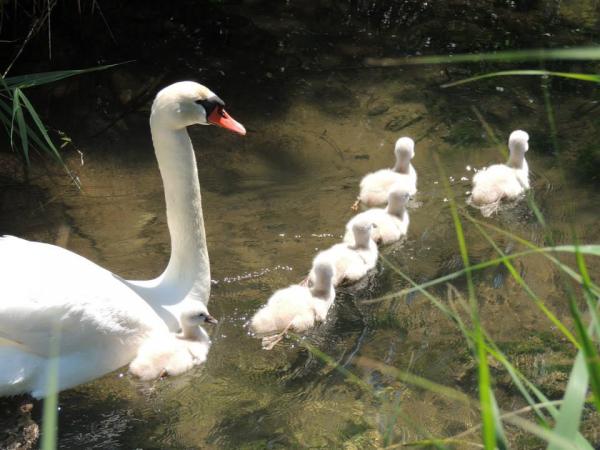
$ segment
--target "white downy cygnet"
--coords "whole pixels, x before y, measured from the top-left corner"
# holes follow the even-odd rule
[[[136,357],[130,364],[129,369],[132,374],[143,380],[156,379],[167,375],[172,376],[180,375],[195,366],[205,362],[210,345],[210,339],[207,333],[200,325],[204,323],[216,324],[217,320],[210,315],[203,304],[199,305],[183,311],[180,316],[182,329],[180,334],[165,332],[155,333],[142,343]]]
[[[489,216],[497,209],[501,199],[515,199],[530,187],[528,166],[525,155],[529,147],[528,143],[529,137],[525,131],[517,130],[511,133],[509,140],[510,157],[506,164],[495,164],[476,173],[473,178],[473,188],[471,196],[471,204],[481,207],[483,215]]]
[[[254,333],[262,335],[281,331],[285,333],[288,329],[299,332],[303,332],[314,326],[318,322],[326,320],[327,313],[335,298],[335,292],[332,282],[334,275],[334,267],[326,261],[315,266],[315,276],[311,286],[292,285],[286,288],[276,291],[267,302],[252,318],[250,322],[250,328]]]
[[[346,232],[344,238],[344,242],[353,245],[355,241],[352,226],[357,221],[365,220],[373,224],[373,228],[371,231],[371,238],[378,244],[388,244],[399,240],[402,236],[406,235],[409,224],[409,217],[406,206],[410,196],[403,186],[393,186],[388,195],[388,204],[386,208],[373,208],[358,214],[349,221],[346,226]]]
[[[352,225],[352,230],[354,238],[354,243],[345,243],[336,244],[328,249],[317,254],[313,261],[313,267],[309,276],[309,284],[314,278],[315,267],[322,261],[329,261],[335,269],[335,274],[333,278],[333,285],[337,286],[344,281],[355,282],[365,276],[376,264],[378,256],[378,250],[377,245],[371,238],[372,223],[368,220],[362,219],[358,219]]]
[[[366,175],[360,182],[360,192],[358,200],[366,206],[376,206],[385,204],[387,202],[389,189],[395,184],[401,184],[410,195],[414,195],[416,192],[417,175],[415,170],[410,161],[414,156],[414,141],[408,137],[400,137],[395,144],[395,155],[396,161],[395,166],[391,169],[383,169]]]

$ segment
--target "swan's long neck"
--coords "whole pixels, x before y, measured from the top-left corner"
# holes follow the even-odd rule
[[[180,327],[179,315],[189,306],[189,302],[200,301],[207,305],[210,293],[210,268],[202,210],[200,188],[194,151],[186,129],[170,129],[151,118],[152,138],[164,186],[168,227],[171,240],[171,253],[169,262],[164,272],[154,280],[140,281],[124,281],[152,306],[171,331],[177,331]]]
[[[355,244],[355,248],[360,250],[369,249],[370,239],[370,232],[358,231],[360,232],[354,231]]]
[[[388,214],[393,215],[397,217],[402,218],[406,210],[406,206],[404,202],[397,202],[390,199],[388,203],[387,210]]]
[[[319,298],[323,300],[327,300],[331,298],[331,292],[333,288],[331,281],[331,277],[324,277],[320,274],[317,274],[315,284],[311,289],[311,294],[315,297]]]
[[[507,163],[508,166],[515,169],[519,169],[523,168],[523,164],[525,160],[525,156],[524,152],[516,150],[511,150],[510,153],[509,159]]]
[[[207,303],[210,289],[210,268],[203,217],[200,188],[195,156],[190,138],[185,128],[176,130],[164,128],[151,122],[153,142],[164,186],[167,218],[171,241],[171,254],[169,262],[163,274],[159,277],[161,285],[167,286],[175,290],[188,292],[187,296]]]
[[[396,154],[396,161],[393,170],[396,172],[404,174],[408,174],[410,169],[409,170],[410,164],[410,157],[405,156]]]

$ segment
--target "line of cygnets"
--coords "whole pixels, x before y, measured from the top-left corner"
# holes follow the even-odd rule
[[[266,303],[250,320],[250,329],[263,338],[263,348],[270,349],[282,339],[287,331],[303,332],[326,320],[327,314],[335,299],[335,288],[343,282],[354,283],[366,276],[369,271],[375,267],[378,257],[378,245],[385,245],[399,240],[407,234],[409,223],[409,216],[406,208],[408,201],[417,191],[417,175],[411,161],[414,156],[414,141],[408,137],[402,137],[396,141],[395,150],[396,163],[392,169],[383,169],[366,175],[360,182],[360,193],[354,209],[361,203],[368,207],[387,204],[386,208],[372,208],[358,214],[348,221],[343,241],[316,255],[306,283],[295,284],[275,292]],[[509,137],[510,158],[506,164],[496,164],[477,172],[473,178],[473,189],[469,203],[482,209],[485,216],[491,214],[503,199],[517,199],[529,186],[528,167],[524,156],[528,148],[528,133],[517,129]]]

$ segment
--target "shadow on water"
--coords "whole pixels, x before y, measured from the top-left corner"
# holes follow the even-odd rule
[[[414,423],[397,420],[393,434],[398,440],[448,436],[467,429],[476,418],[475,411],[400,382],[372,368],[356,364],[357,356],[371,358],[475,394],[476,376],[472,359],[459,331],[419,293],[371,304],[363,302],[410,286],[383,262],[369,278],[353,287],[341,287],[330,320],[303,337],[369,386],[369,392],[350,383],[344,376],[292,340],[266,353],[243,325],[273,291],[303,278],[315,253],[340,240],[361,177],[370,170],[391,165],[393,143],[401,134],[415,137],[419,192],[410,209],[411,224],[407,241],[384,249],[384,256],[418,283],[427,281],[463,268],[441,178],[432,157],[439,156],[458,204],[464,207],[474,170],[505,158],[487,135],[473,108],[488,122],[502,144],[512,128],[525,128],[532,137],[528,160],[533,172],[534,197],[560,243],[571,243],[573,230],[582,242],[598,242],[599,195],[592,184],[597,176],[595,153],[579,153],[599,142],[600,130],[594,117],[599,93],[574,82],[552,82],[562,154],[553,154],[539,79],[501,79],[443,91],[438,85],[497,67],[489,65],[381,69],[364,66],[364,57],[446,53],[587,43],[597,40],[598,20],[589,1],[576,11],[564,2],[544,1],[365,2],[353,0],[306,2],[252,1],[220,2],[100,2],[117,44],[97,17],[63,6],[54,20],[53,39],[63,47],[52,55],[55,67],[90,66],[103,61],[136,60],[112,71],[70,80],[37,95],[53,125],[72,134],[83,153],[67,152],[68,162],[80,178],[84,189],[78,193],[58,168],[32,169],[31,183],[2,177],[0,231],[52,243],[61,224],[72,228],[69,248],[128,278],[150,278],[161,272],[167,262],[169,249],[162,185],[152,154],[147,120],[149,103],[158,87],[183,78],[199,79],[224,98],[232,115],[246,125],[249,134],[243,139],[206,127],[189,130],[197,152],[213,278],[211,312],[220,319],[207,364],[183,376],[154,383],[138,383],[122,370],[60,395],[60,447],[69,448],[201,447],[205,448],[378,447],[399,401]],[[561,392],[570,351],[503,268],[491,266],[474,276],[484,324],[526,373],[548,392]],[[540,256],[516,262],[516,269],[562,320],[569,316],[557,270]],[[524,203],[504,209],[487,221],[544,245],[544,233]],[[472,263],[497,256],[477,230],[465,225]],[[519,401],[509,381],[498,379],[500,407]],[[22,69],[33,67],[45,45],[23,54]],[[505,237],[493,236],[505,253],[513,252],[516,244]],[[11,166],[11,157],[0,152],[0,169]],[[464,295],[465,280],[457,277],[452,283]],[[446,286],[431,291],[447,299]],[[528,448],[516,438],[514,448]],[[67,26],[77,18],[82,27]]]

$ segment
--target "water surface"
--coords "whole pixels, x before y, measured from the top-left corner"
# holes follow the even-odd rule
[[[420,283],[462,268],[448,202],[450,194],[472,215],[481,216],[465,204],[474,170],[505,158],[475,114],[475,107],[503,144],[512,129],[525,128],[531,136],[528,158],[534,195],[556,243],[599,242],[598,216],[600,192],[563,156],[598,132],[592,118],[579,112],[598,101],[597,92],[583,96],[577,83],[552,91],[559,131],[559,154],[551,142],[540,81],[502,79],[450,91],[438,88],[450,76],[438,67],[366,68],[355,62],[371,52],[390,47],[395,32],[383,26],[359,29],[350,37],[344,27],[313,37],[313,24],[285,10],[280,14],[240,6],[235,12],[278,37],[281,56],[257,69],[250,54],[236,64],[249,67],[255,78],[229,85],[227,76],[210,86],[227,101],[230,113],[249,128],[245,139],[211,128],[198,126],[190,131],[197,153],[213,282],[210,310],[221,321],[212,331],[213,343],[206,365],[177,378],[151,383],[140,382],[127,375],[126,368],[60,395],[60,448],[275,448],[279,447],[368,448],[383,445],[386,435],[394,442],[455,435],[479,422],[477,411],[401,382],[357,361],[363,356],[456,387],[476,397],[476,376],[470,353],[457,329],[421,294],[369,305],[362,302],[409,286],[382,261],[364,283],[340,289],[328,321],[304,338],[362,380],[368,388],[359,387],[292,340],[268,353],[243,325],[275,290],[299,281],[306,273],[316,252],[339,241],[363,174],[393,164],[393,143],[404,134],[416,139],[415,167],[419,175],[418,193],[411,205],[408,240],[382,249],[383,256]],[[75,155],[69,160],[84,188],[79,193],[59,171],[34,177],[33,187],[7,186],[2,192],[15,200],[0,221],[0,231],[52,242],[63,225],[70,229],[68,248],[127,278],[151,278],[160,273],[168,261],[169,249],[162,187],[144,119],[148,111],[134,112],[127,125],[84,144],[84,166]],[[573,352],[507,272],[496,266],[475,275],[483,324],[517,362],[551,396],[560,395]],[[561,319],[570,324],[564,281],[555,267],[541,256],[516,261],[521,276]],[[484,220],[543,246],[549,237],[524,201]],[[479,262],[497,255],[475,228],[465,226],[471,262]],[[501,408],[512,410],[524,405],[509,382],[500,375],[496,391]],[[508,254],[521,249],[508,237],[493,235],[500,248]],[[511,429],[515,448],[531,445]],[[598,261],[590,260],[590,273],[598,273]],[[433,290],[447,299],[445,286]],[[454,284],[464,294],[464,279]]]

